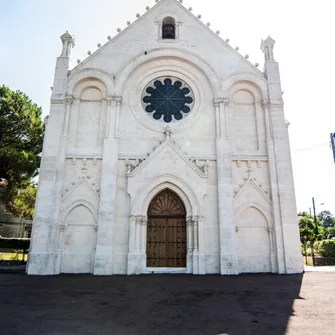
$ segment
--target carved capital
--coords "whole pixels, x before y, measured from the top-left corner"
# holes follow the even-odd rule
[[[141,216],[141,221],[140,219],[141,225],[146,226],[148,221],[148,217],[146,216]]]
[[[227,98],[215,98],[213,101],[213,102],[214,107],[218,107],[221,105],[219,104],[224,104],[225,107],[229,107],[231,103],[231,100]]]
[[[112,98],[111,98],[113,102],[114,102],[118,105],[121,105],[122,101],[122,96],[112,96]]]
[[[60,231],[63,232],[66,230],[67,226],[68,225],[62,224],[60,224],[59,227]]]
[[[66,94],[65,99],[66,104],[68,105],[72,105],[74,100],[74,97],[72,95],[68,94]]]
[[[268,99],[264,99],[266,100],[263,100],[262,105],[263,109],[268,109],[270,106],[270,101]]]
[[[181,21],[176,21],[175,24],[177,26],[182,26],[183,24],[183,22]]]
[[[193,224],[194,226],[198,226],[199,220],[199,216],[194,216],[192,219]]]
[[[225,107],[229,107],[231,103],[231,100],[227,98],[224,98],[223,101],[223,103]]]
[[[213,101],[213,106],[215,107],[219,107],[221,103],[225,102],[224,101],[224,99],[222,98],[214,98]]]
[[[111,105],[113,101],[113,98],[112,97],[108,97],[106,100],[108,106],[112,106]]]

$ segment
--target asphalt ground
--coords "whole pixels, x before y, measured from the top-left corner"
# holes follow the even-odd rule
[[[335,334],[335,272],[308,272],[303,275],[288,275],[195,276],[189,275],[156,275],[97,277],[86,275],[66,275],[50,277],[27,276],[23,274],[0,274],[0,334],[10,335],[19,334],[76,334],[80,335],[91,334],[222,334],[287,334],[291,335],[308,334]]]

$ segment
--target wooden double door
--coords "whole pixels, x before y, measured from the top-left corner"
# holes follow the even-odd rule
[[[147,239],[147,248],[146,252],[147,256],[147,267],[151,267],[182,268],[186,267],[187,244],[186,239],[186,215],[184,205],[178,196],[170,190],[164,190],[155,197],[149,207],[148,214]]]

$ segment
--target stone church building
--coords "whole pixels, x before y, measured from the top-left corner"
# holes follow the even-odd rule
[[[176,0],[160,0],[132,23],[102,45],[70,71],[69,59],[74,40],[68,32],[62,35],[62,53],[57,59],[49,119],[45,135],[40,178],[28,265],[28,274],[49,275],[64,273],[92,273],[98,275],[159,273],[169,272],[230,275],[263,272],[288,274],[303,272],[288,134],[284,113],[279,69],[273,53],[275,41],[269,37],[261,43],[265,61],[263,71],[233,48],[197,16]]]

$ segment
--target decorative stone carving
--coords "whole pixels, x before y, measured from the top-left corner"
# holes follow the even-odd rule
[[[60,224],[59,227],[60,231],[63,232],[66,230],[67,226],[68,225],[62,224]]]
[[[152,201],[148,210],[149,215],[184,215],[186,214],[184,205],[181,202],[179,197],[169,191],[163,191]]]

